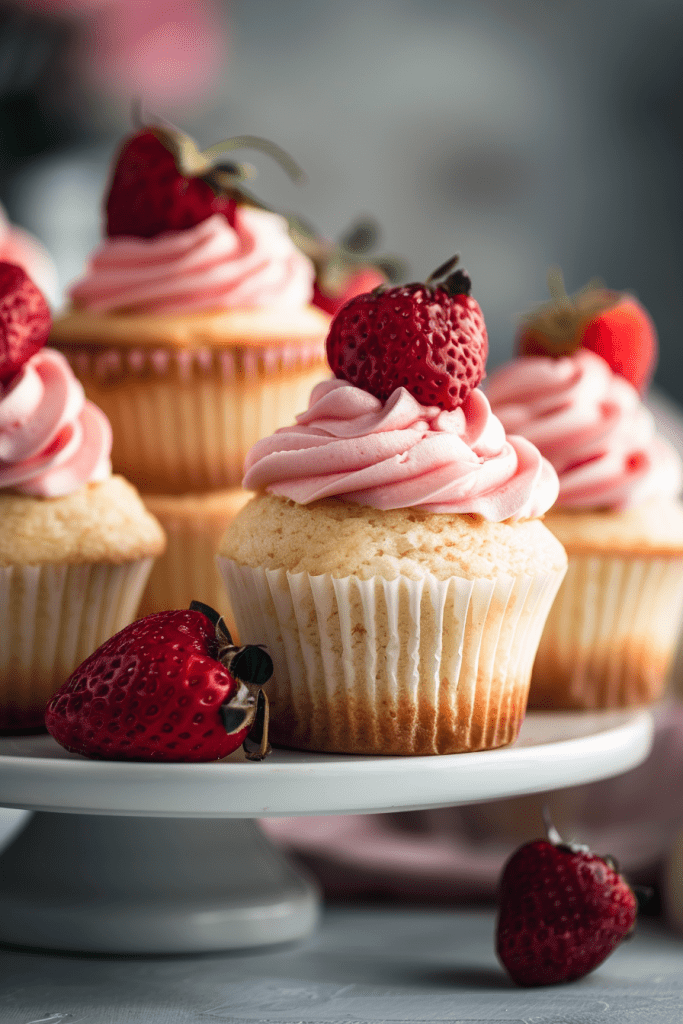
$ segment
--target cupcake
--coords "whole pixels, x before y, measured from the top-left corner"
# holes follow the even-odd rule
[[[47,699],[82,660],[102,642],[133,619],[154,557],[163,551],[165,540],[160,526],[146,510],[136,490],[122,478],[110,475],[111,428],[105,415],[86,398],[63,355],[43,346],[50,329],[50,315],[42,295],[20,267],[0,262],[0,731],[41,728]]]
[[[214,562],[217,540],[246,497],[240,486],[245,454],[258,439],[285,424],[305,402],[312,386],[328,372],[323,344],[330,317],[312,304],[315,267],[291,240],[286,219],[262,208],[242,190],[240,165],[228,162],[225,153],[236,145],[260,146],[281,161],[293,175],[298,171],[278,148],[254,138],[234,139],[201,154],[192,140],[175,129],[152,126],[141,129],[125,142],[116,160],[106,202],[106,239],[91,258],[84,277],[70,289],[71,307],[55,323],[51,340],[68,357],[88,396],[103,409],[113,424],[113,468],[134,482],[170,537],[168,553],[157,563],[142,605],[146,612],[182,607],[198,597],[230,614]]]
[[[326,348],[336,379],[317,384],[296,423],[255,444],[247,459],[244,486],[257,492],[226,530],[218,558],[242,642],[265,642],[276,667],[266,688],[272,704],[271,739],[299,749],[366,754],[435,754],[487,749],[514,741],[525,713],[531,666],[544,621],[567,565],[564,551],[538,518],[555,500],[558,486],[554,472],[531,443],[507,436],[479,387],[488,347],[484,322],[465,271],[453,271],[453,260],[424,283],[377,291],[354,298],[334,318]]]
[[[139,612],[141,616],[157,611],[190,607],[190,602],[201,595],[202,602],[216,609],[225,619],[231,632],[237,632],[233,616],[215,560],[220,540],[228,524],[253,495],[241,487],[186,495],[144,495],[146,509],[162,523],[167,539],[166,553],[155,562],[140,604]]]
[[[51,342],[67,355],[88,396],[102,408],[114,427],[113,465],[144,492],[169,495],[223,489],[240,485],[244,456],[255,441],[288,422],[326,371],[324,343],[329,317],[312,305],[314,267],[290,238],[286,219],[259,207],[238,186],[240,165],[225,163],[230,145],[256,144],[260,140],[236,139],[201,154],[190,138],[173,129],[153,126],[141,129],[125,142],[116,160],[106,202],[106,238],[91,257],[84,277],[69,289],[71,307],[55,322]],[[266,147],[283,161],[279,149]]]
[[[638,395],[652,373],[657,339],[649,316],[633,297],[591,286],[573,299],[561,294],[527,319],[517,340],[521,356],[492,374],[487,383],[487,397],[504,426],[534,443],[556,469],[560,483],[558,502],[544,521],[569,552],[569,569],[543,632],[533,672],[529,705],[538,708],[598,709],[642,706],[659,699],[664,689],[683,614],[683,507],[677,499],[682,479],[680,459],[671,446],[656,433],[653,417]]]

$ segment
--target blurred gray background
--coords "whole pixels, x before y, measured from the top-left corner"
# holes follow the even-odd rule
[[[609,2],[576,0],[256,0],[161,2],[154,0],[28,0],[0,5],[0,196],[14,219],[43,238],[57,262],[62,287],[78,274],[100,231],[100,202],[111,155],[129,124],[130,101],[137,94],[150,109],[176,122],[205,145],[240,132],[263,135],[288,149],[308,173],[309,184],[297,189],[267,157],[254,156],[260,172],[253,191],[277,207],[304,215],[333,238],[360,214],[372,214],[382,225],[382,250],[406,257],[413,278],[422,278],[454,252],[461,252],[489,327],[492,366],[511,355],[516,318],[544,296],[547,268],[559,264],[571,291],[597,275],[612,287],[633,290],[650,310],[660,330],[661,356],[656,381],[683,405],[683,361],[679,337],[683,300],[682,180],[683,176],[683,5],[679,0]]]

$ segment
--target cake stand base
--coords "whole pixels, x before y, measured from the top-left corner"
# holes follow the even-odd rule
[[[156,954],[189,953],[259,947],[300,939],[314,930],[319,914],[319,897],[315,886],[293,868],[282,854],[267,840],[253,819],[154,818],[38,812],[0,858],[0,941],[25,946],[98,953]]]

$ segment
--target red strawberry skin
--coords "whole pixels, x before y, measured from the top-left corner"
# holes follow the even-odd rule
[[[139,619],[112,637],[79,666],[48,703],[45,722],[49,733],[66,749],[92,758],[176,762],[219,760],[240,746],[250,727],[228,736],[222,722],[219,709],[237,691],[238,683],[216,657],[215,627],[205,615],[197,611],[164,611]]]
[[[477,301],[467,294],[450,295],[444,288],[418,284],[410,284],[355,296],[339,311],[332,322],[327,341],[328,362],[336,376],[364,389],[384,402],[397,387],[403,386],[423,405],[452,410],[460,406],[470,392],[482,380],[488,349],[488,341],[483,316]]]
[[[52,322],[49,308],[42,294],[22,268],[10,263],[0,262],[0,385],[5,384],[20,370],[24,363],[44,345],[50,333]]]
[[[520,848],[507,863],[500,883],[500,902],[497,926],[497,955],[512,978],[520,986],[549,985],[578,979],[595,969],[634,928],[637,910],[636,897],[623,878],[601,858],[583,849],[554,844],[545,840],[537,840]]]
[[[369,266],[360,268],[346,283],[340,294],[336,295],[322,289],[317,281],[315,282],[312,303],[324,311],[332,315],[336,314],[342,306],[356,296],[368,292],[386,283],[387,278],[381,271],[373,267]]]
[[[580,334],[580,345],[603,357],[613,370],[628,380],[641,392],[647,387],[657,360],[658,352],[658,342],[656,329],[646,309],[632,296],[623,294],[615,306],[599,315],[587,323]]]
[[[209,184],[200,177],[186,177],[179,172],[173,155],[151,131],[144,129],[126,139],[118,154],[106,202],[106,232],[108,236],[128,236],[151,238],[164,232],[183,230],[197,225],[216,213],[223,214],[234,226],[236,200],[228,196],[217,194]]]

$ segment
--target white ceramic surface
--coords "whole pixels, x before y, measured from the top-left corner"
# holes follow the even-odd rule
[[[277,750],[263,763],[251,763],[236,754],[221,762],[200,765],[93,761],[65,752],[48,736],[0,737],[0,806],[78,813],[184,817],[254,817],[382,812],[403,809],[448,806],[560,788],[620,774],[645,760],[651,746],[653,723],[648,711],[630,712],[528,714],[518,741],[510,747],[478,753],[410,758],[317,754]]]

